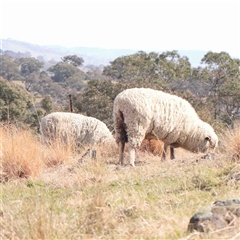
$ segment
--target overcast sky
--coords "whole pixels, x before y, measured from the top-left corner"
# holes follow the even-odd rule
[[[0,0],[0,38],[4,39],[8,38],[40,45],[59,45],[68,47],[85,46],[90,47],[119,48],[148,51],[187,50],[197,50],[212,51],[216,52],[225,51],[236,57],[240,58],[240,0],[233,1],[229,0],[222,1],[216,0],[190,0],[186,1],[178,0],[173,1],[169,0],[164,1],[162,0],[124,0],[120,1],[116,0],[84,0],[67,0],[63,1],[59,0],[31,0],[27,1],[19,0]]]

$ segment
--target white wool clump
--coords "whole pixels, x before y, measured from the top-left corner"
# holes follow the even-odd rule
[[[218,143],[218,138],[213,129],[208,123],[202,121],[198,116],[196,112],[189,102],[177,96],[160,91],[147,88],[135,88],[125,90],[119,94],[117,96],[114,101],[114,119],[115,137],[120,149],[120,160],[123,164],[123,151],[125,142],[129,142],[130,163],[134,166],[135,154],[135,148],[139,147],[144,139],[158,139],[173,147],[180,147],[193,152],[206,152],[208,148],[215,148]]]
[[[50,142],[58,138],[66,142],[73,140],[80,146],[97,144],[102,143],[109,141],[113,141],[113,137],[110,131],[105,124],[101,121],[97,119],[92,117],[88,117],[80,114],[64,112],[55,112],[46,116],[41,119],[40,128],[41,133],[43,137],[46,142]]]

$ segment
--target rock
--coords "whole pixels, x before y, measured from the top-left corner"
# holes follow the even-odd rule
[[[230,227],[235,227],[239,226],[240,218],[240,199],[226,199],[228,200],[214,202],[213,204],[200,211],[199,211],[192,216],[188,225],[188,230],[189,232],[193,232],[195,230],[199,232],[207,232],[214,231],[225,228]],[[238,221],[235,221],[236,218],[238,218]]]
[[[240,171],[236,172],[234,172],[230,174],[229,175],[227,179],[227,181],[235,182],[240,181]]]

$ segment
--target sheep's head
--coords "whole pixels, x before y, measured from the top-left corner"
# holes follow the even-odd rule
[[[196,142],[198,142],[198,146],[196,146],[199,153],[200,152],[206,152],[209,148],[214,149],[218,146],[218,138],[214,130],[208,123],[204,122],[202,122],[201,126],[198,127],[199,140]]]
[[[218,144],[218,138],[216,134],[215,133],[213,134],[206,137],[205,136],[205,140],[209,142],[209,147],[213,149],[217,148]]]
[[[199,122],[199,124],[195,126],[195,128],[191,135],[188,136],[182,147],[186,149],[196,153],[201,152],[205,153],[209,148],[214,149],[218,146],[218,138],[212,127],[207,123],[205,122]]]

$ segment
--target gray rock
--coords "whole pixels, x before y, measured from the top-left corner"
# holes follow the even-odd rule
[[[230,226],[234,226],[234,224],[238,224],[239,225],[240,215],[240,199],[226,199],[228,200],[214,202],[213,204],[200,211],[199,211],[192,216],[188,225],[188,230],[189,232],[193,232],[195,230],[199,232],[204,232],[215,231],[221,229],[226,228]],[[239,219],[238,221],[233,221],[237,218]]]

